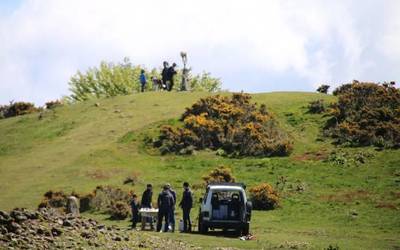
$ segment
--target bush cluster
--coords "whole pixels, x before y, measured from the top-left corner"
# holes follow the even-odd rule
[[[292,143],[287,135],[283,130],[279,128],[277,123],[273,116],[266,111],[265,105],[261,105],[258,109],[256,103],[251,103],[251,96],[247,94],[238,93],[228,97],[219,95],[202,98],[185,111],[181,118],[183,127],[163,126],[161,129],[160,135],[154,146],[158,147],[162,154],[168,153],[189,154],[194,150],[209,149],[222,151],[231,156],[284,156],[289,154],[292,149]]]
[[[262,183],[258,185],[253,187],[249,190],[250,194],[250,198],[252,202],[254,210],[271,210],[277,208],[279,205],[279,198],[278,194],[273,188],[270,184],[264,183]]]
[[[226,166],[221,165],[211,171],[210,172],[210,173],[202,177],[202,178],[205,182],[207,184],[215,182],[224,182],[231,183],[235,182],[235,178],[233,175],[232,170],[231,168]]]
[[[50,101],[45,103],[45,104],[46,109],[52,109],[56,107],[61,106],[63,105],[62,101],[58,100],[54,100],[56,101]]]
[[[48,208],[58,208],[63,210],[66,208],[67,202],[67,195],[62,191],[54,191],[50,190],[44,194],[43,200],[40,203],[38,207],[41,208],[45,207]]]
[[[116,220],[123,220],[127,218],[130,212],[130,209],[128,203],[122,201],[118,201],[114,203],[113,203],[110,208],[109,210],[110,218]]]
[[[71,193],[71,195],[76,197],[79,199],[80,207],[80,212],[83,212],[91,210],[95,210],[103,212],[110,215],[110,219],[125,219],[129,214],[129,203],[131,199],[131,194],[119,188],[108,186],[98,186],[94,191],[88,194],[84,195],[79,195],[75,193]],[[39,204],[39,208],[46,207],[57,208],[64,211],[66,207],[68,195],[67,195],[62,191],[49,191],[44,194],[43,201]]]
[[[128,58],[124,58],[123,62],[119,63],[101,62],[99,67],[93,67],[84,72],[79,71],[71,77],[69,83],[71,94],[68,98],[69,101],[77,102],[102,97],[110,97],[120,95],[126,95],[130,94],[134,91],[139,93],[140,89],[139,75],[143,68],[147,77],[147,81],[146,88],[148,92],[153,90],[152,76],[153,77],[161,78],[161,72],[157,69],[147,70],[138,65],[133,65]],[[213,77],[209,72],[205,72],[195,75],[189,75],[188,85],[190,90],[215,92],[221,90],[221,83],[220,79]],[[175,80],[176,83],[174,89],[178,90],[180,86],[180,82],[182,77],[182,70],[178,70]]]
[[[33,103],[25,102],[10,102],[10,104],[8,105],[0,105],[0,119],[2,118],[6,118],[34,113],[40,111],[40,109],[36,107],[35,107]]]
[[[353,83],[343,85],[335,90],[334,94],[338,96],[338,102],[331,105],[328,116],[330,116],[324,128],[325,134],[335,138],[338,144],[346,144],[352,146],[367,146],[372,145],[380,147],[397,148],[400,146],[400,90],[394,87],[394,82],[387,84],[366,83],[355,81]]]
[[[308,106],[308,112],[313,114],[317,114],[322,113],[325,111],[325,107],[324,100],[320,99],[319,100],[311,101]]]

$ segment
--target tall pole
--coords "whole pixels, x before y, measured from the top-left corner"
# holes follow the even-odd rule
[[[187,53],[182,51],[180,54],[182,59],[183,65],[182,75],[181,88],[180,90],[182,91],[186,91],[187,89],[187,85],[189,74],[190,69],[189,69],[186,67],[187,63]]]

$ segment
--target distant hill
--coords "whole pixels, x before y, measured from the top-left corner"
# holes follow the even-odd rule
[[[201,151],[191,156],[161,155],[145,146],[144,139],[153,136],[158,126],[167,123],[174,123],[186,108],[200,98],[212,94],[203,92],[179,93],[153,92],[89,101],[61,107],[45,112],[42,118],[35,114],[0,120],[0,209],[7,210],[17,207],[36,208],[46,190],[75,191],[79,193],[91,192],[97,185],[114,185],[136,190],[140,195],[146,183],[154,183],[156,193],[164,182],[170,182],[180,194],[181,183],[186,180],[193,184],[201,184],[201,176],[216,166],[222,164],[232,166],[236,179],[250,186],[263,182],[268,182],[281,188],[282,198],[282,208],[269,212],[255,212],[252,230],[258,237],[259,242],[221,241],[220,246],[235,246],[241,248],[277,247],[281,244],[287,244],[283,248],[304,242],[312,248],[322,249],[330,244],[337,245],[342,249],[387,249],[400,247],[398,236],[400,229],[400,154],[398,150],[377,151],[373,148],[336,148],[330,139],[322,137],[321,130],[325,120],[322,114],[309,114],[306,109],[309,102],[321,99],[328,103],[336,100],[334,96],[314,93],[292,92],[261,93],[252,95],[255,102],[264,104],[276,117],[281,125],[290,135],[294,142],[294,152],[288,157],[231,159],[218,156],[213,151]],[[183,238],[205,247],[213,246],[206,236],[184,236]],[[124,179],[134,173],[140,182],[133,187],[122,184]],[[195,190],[196,198],[200,197],[202,190]]]

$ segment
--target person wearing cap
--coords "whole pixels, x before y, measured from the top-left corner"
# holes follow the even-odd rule
[[[183,193],[182,198],[179,205],[182,209],[183,215],[183,232],[191,232],[191,228],[190,211],[193,206],[193,197],[192,192],[189,187],[189,183],[188,182],[184,182],[183,185],[183,189],[184,189]]]
[[[165,225],[163,231],[166,232],[168,231],[169,222],[171,207],[173,205],[174,201],[169,189],[168,185],[164,185],[162,192],[159,195],[157,200],[158,208],[158,213],[157,230],[158,232],[162,232],[162,223],[164,219],[165,221]]]

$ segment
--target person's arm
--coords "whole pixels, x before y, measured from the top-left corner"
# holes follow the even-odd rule
[[[194,207],[193,206],[193,194],[190,190],[189,195],[189,197],[188,197],[190,208]]]

